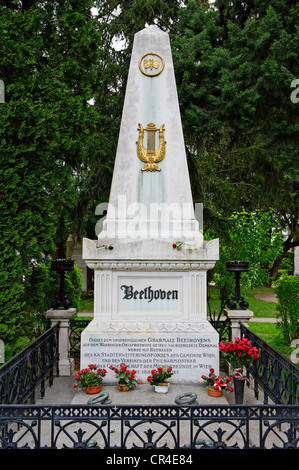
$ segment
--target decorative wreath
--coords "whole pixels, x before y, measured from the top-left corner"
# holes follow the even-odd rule
[[[89,399],[87,403],[90,405],[97,404],[97,403],[104,404],[110,404],[111,402],[111,400],[109,400],[109,393],[103,392],[100,393]]]
[[[175,403],[180,405],[187,404],[193,404],[195,401],[197,397],[197,394],[193,393],[187,393],[185,394],[180,395],[175,399]]]

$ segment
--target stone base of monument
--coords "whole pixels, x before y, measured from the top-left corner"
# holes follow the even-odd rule
[[[93,320],[81,334],[81,368],[85,368],[91,363],[108,370],[110,365],[117,367],[123,362],[136,371],[136,378],[146,381],[147,377],[151,374],[151,370],[162,365],[172,366],[174,374],[173,381],[177,383],[198,383],[202,381],[201,376],[207,375],[212,367],[218,372],[219,368],[219,338],[218,334],[208,321],[194,322],[181,322],[177,321],[161,322],[118,322],[114,321],[104,322]],[[113,380],[113,371],[109,371],[111,375]]]
[[[218,240],[205,241],[202,246],[191,251],[187,249],[176,250],[168,240],[142,240],[115,245],[113,250],[105,249],[95,241],[83,239],[84,252],[83,256],[88,266],[94,270],[94,319],[81,334],[81,369],[93,363],[102,368],[107,368],[111,365],[117,366],[123,361],[137,372],[136,376],[145,381],[153,368],[164,365],[173,367],[175,381],[182,383],[198,383],[203,375],[207,375],[210,368],[214,368],[217,374],[219,367],[219,335],[207,319],[206,302],[207,270],[212,269],[218,256]]]

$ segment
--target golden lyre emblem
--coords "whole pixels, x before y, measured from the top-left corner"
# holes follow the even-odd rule
[[[144,168],[143,166],[142,171],[161,171],[157,163],[163,160],[165,153],[165,146],[166,142],[164,140],[164,130],[165,125],[163,124],[157,129],[154,123],[149,123],[147,127],[144,129],[140,122],[138,126],[139,136],[137,143],[137,154],[140,160],[145,163]],[[159,145],[157,149],[155,147],[155,141],[156,131],[159,131]],[[144,148],[143,143],[144,135],[144,131],[147,131],[147,148]]]

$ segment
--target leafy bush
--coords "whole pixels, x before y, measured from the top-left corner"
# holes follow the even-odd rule
[[[60,276],[58,272],[51,270],[51,261],[48,261],[37,265],[32,268],[30,276],[27,280],[24,295],[25,302],[27,311],[31,313],[44,313],[51,308],[51,302],[59,292]],[[66,272],[65,277],[65,291],[67,295],[72,302],[72,307],[80,309],[82,282],[82,274],[80,269],[75,265],[73,271]]]
[[[44,312],[51,308],[51,302],[59,292],[60,278],[59,273],[51,270],[51,261],[48,261],[35,264],[31,264],[18,287],[15,299],[16,308],[12,311],[13,315],[8,315],[9,310],[5,307],[5,302],[2,302],[2,310],[7,312],[7,315],[2,315],[0,325],[0,339],[4,340],[5,348],[5,359],[8,360],[23,349],[45,331],[49,323],[49,321]],[[72,307],[80,309],[81,300],[82,276],[80,269],[74,265],[74,270],[66,273],[65,278],[65,291],[72,303]]]
[[[294,252],[289,251],[283,259],[280,265],[280,267],[278,273],[278,278],[282,276],[283,273],[285,273],[290,276],[293,275],[294,271]]]
[[[277,285],[275,291],[278,301],[277,310],[279,315],[276,315],[282,319],[276,324],[281,331],[285,339],[290,342],[294,339],[299,338],[299,276],[286,276],[277,281]]]
[[[269,280],[270,270],[275,260],[282,250],[282,244],[284,237],[283,231],[277,228],[274,218],[273,209],[266,211],[259,210],[253,213],[249,213],[245,211],[239,212],[234,212],[228,220],[225,227],[220,230],[220,258],[212,272],[215,284],[220,293],[221,303],[221,308],[218,316],[219,318],[224,307],[234,288],[235,280],[233,273],[226,271],[226,261],[245,261],[249,262],[249,271],[242,273],[241,280],[242,287],[253,288],[261,286]],[[218,233],[209,233],[205,235],[205,239],[210,239],[218,237]]]

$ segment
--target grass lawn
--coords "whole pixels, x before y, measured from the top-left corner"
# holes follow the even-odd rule
[[[273,289],[261,287],[262,288],[250,289],[241,289],[241,294],[249,304],[249,310],[253,311],[255,317],[259,317],[276,318],[276,303],[274,302],[262,300],[256,297],[273,296]],[[213,286],[209,286],[210,297],[210,303],[211,311],[217,313],[220,309],[220,301],[217,289]]]
[[[93,313],[94,309],[94,300],[92,299],[88,299],[84,300],[81,300],[81,305],[80,312]]]
[[[260,337],[279,352],[284,355],[289,359],[292,352],[294,350],[283,337],[275,323],[266,323],[249,322],[248,327],[252,331]]]

